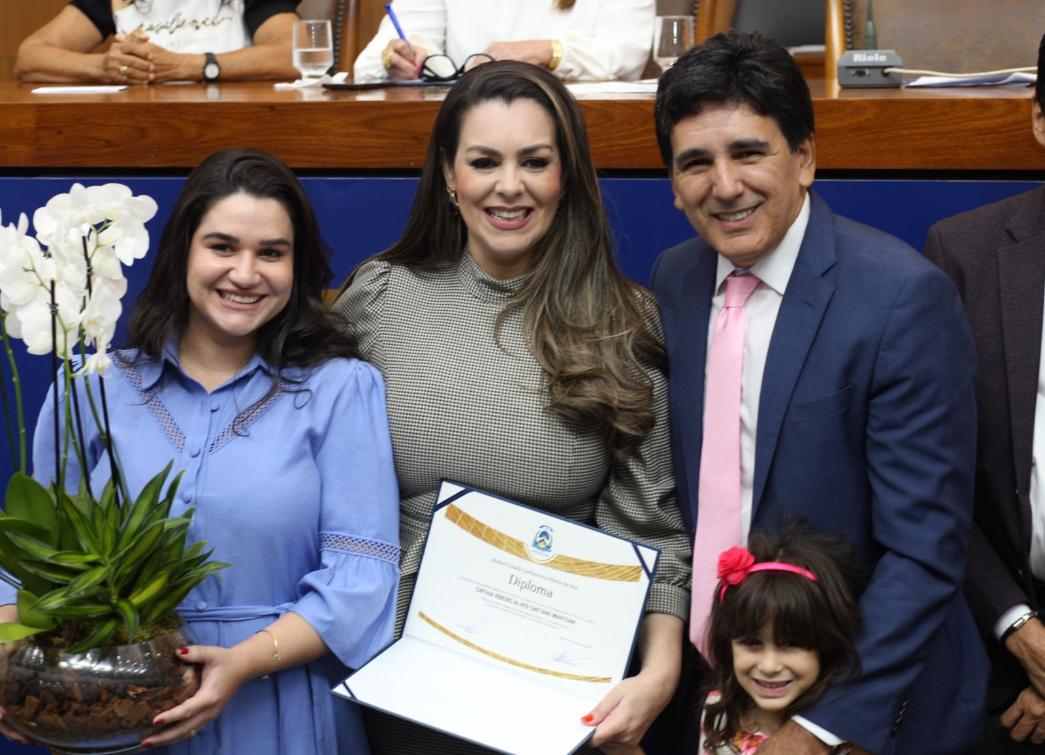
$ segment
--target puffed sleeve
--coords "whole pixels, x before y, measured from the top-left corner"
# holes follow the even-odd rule
[[[600,495],[596,511],[596,521],[599,528],[660,549],[660,556],[646,605],[646,612],[670,614],[686,620],[689,614],[692,544],[677,503],[670,445],[666,375],[662,371],[651,366],[645,370],[653,392],[652,406],[656,423],[635,454],[613,464],[607,484]],[[658,340],[663,342],[663,334],[656,308],[644,301],[648,326]]]
[[[385,261],[371,260],[361,265],[355,273],[346,289],[341,292],[333,306],[334,311],[342,315],[352,332],[359,341],[359,347],[363,358],[380,368],[384,368],[384,358],[379,331],[380,324],[383,314],[386,291],[391,270],[391,264]]]
[[[603,0],[594,30],[572,31],[559,40],[563,46],[563,58],[554,73],[561,78],[575,81],[596,80],[635,80],[640,78],[650,55],[655,17],[654,0]]]
[[[321,477],[320,527],[320,568],[304,576],[299,584],[299,598],[290,609],[306,620],[343,664],[356,669],[392,641],[399,573],[398,495],[382,378],[375,368],[360,361],[335,360],[323,367],[315,393],[333,391],[333,400],[319,402],[329,419],[315,452],[315,462]]]
[[[446,9],[444,0],[395,0],[394,9],[408,40],[423,47],[427,55],[445,53],[446,21]],[[388,77],[381,60],[381,55],[388,42],[399,37],[387,14],[379,24],[378,31],[357,58],[353,66],[353,79],[358,82],[382,80]]]

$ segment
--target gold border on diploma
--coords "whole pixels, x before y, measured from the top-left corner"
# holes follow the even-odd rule
[[[467,647],[494,659],[510,665],[538,673],[568,680],[597,683],[608,683],[612,682],[612,677],[583,675],[561,672],[537,666],[513,659],[483,647],[455,633],[432,618],[422,611],[418,613],[419,617],[434,628],[455,641]]]
[[[599,579],[626,582],[638,582],[642,574],[642,567],[638,565],[606,564],[557,554],[544,563],[531,558],[523,542],[484,524],[452,503],[446,507],[446,518],[468,533],[496,548],[510,554],[554,570]]]

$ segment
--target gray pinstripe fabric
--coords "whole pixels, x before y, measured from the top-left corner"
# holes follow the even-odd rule
[[[365,264],[334,307],[355,324],[363,356],[384,372],[391,430],[401,498],[401,575],[416,574],[440,479],[452,479],[623,535],[662,549],[646,610],[688,617],[691,543],[675,501],[668,433],[666,379],[654,373],[656,425],[636,456],[621,464],[613,464],[604,442],[592,431],[571,427],[545,408],[544,373],[526,348],[520,313],[508,314],[501,329],[501,349],[494,340],[494,320],[504,305],[526,282],[525,276],[504,282],[489,278],[466,253],[460,262],[425,275],[375,260]],[[398,635],[413,578],[402,583]],[[394,750],[375,748],[374,752],[413,752],[398,740]],[[435,752],[420,743],[416,752]]]

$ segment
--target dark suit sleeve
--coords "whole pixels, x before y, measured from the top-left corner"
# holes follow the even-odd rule
[[[983,634],[987,637],[993,637],[994,622],[1008,609],[1020,603],[1032,603],[1023,588],[1018,584],[993,546],[978,527],[973,524],[970,542],[965,585],[965,591],[975,618]],[[960,265],[949,252],[943,229],[937,223],[930,230],[926,243],[925,256],[944,271],[955,282],[964,298],[965,281]],[[998,511],[996,503],[985,499],[986,492],[978,487],[976,493],[976,508],[980,510]]]
[[[964,571],[971,514],[976,424],[974,396],[975,351],[962,306],[949,280],[933,267],[918,265],[896,295],[881,334],[868,397],[864,452],[872,501],[870,523],[872,539],[880,554],[860,602],[864,625],[856,641],[861,667],[852,685],[837,684],[822,701],[804,715],[818,725],[875,752],[885,751],[898,708],[924,667],[929,646],[955,607]]]

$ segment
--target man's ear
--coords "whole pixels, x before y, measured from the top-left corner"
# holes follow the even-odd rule
[[[1045,147],[1045,114],[1043,114],[1042,107],[1038,102],[1034,102],[1032,109],[1032,128],[1035,138],[1039,144]]]
[[[799,146],[795,153],[801,156],[800,169],[800,182],[804,189],[809,189],[812,185],[815,178],[816,162],[816,147],[815,136],[810,135],[808,139]]]

